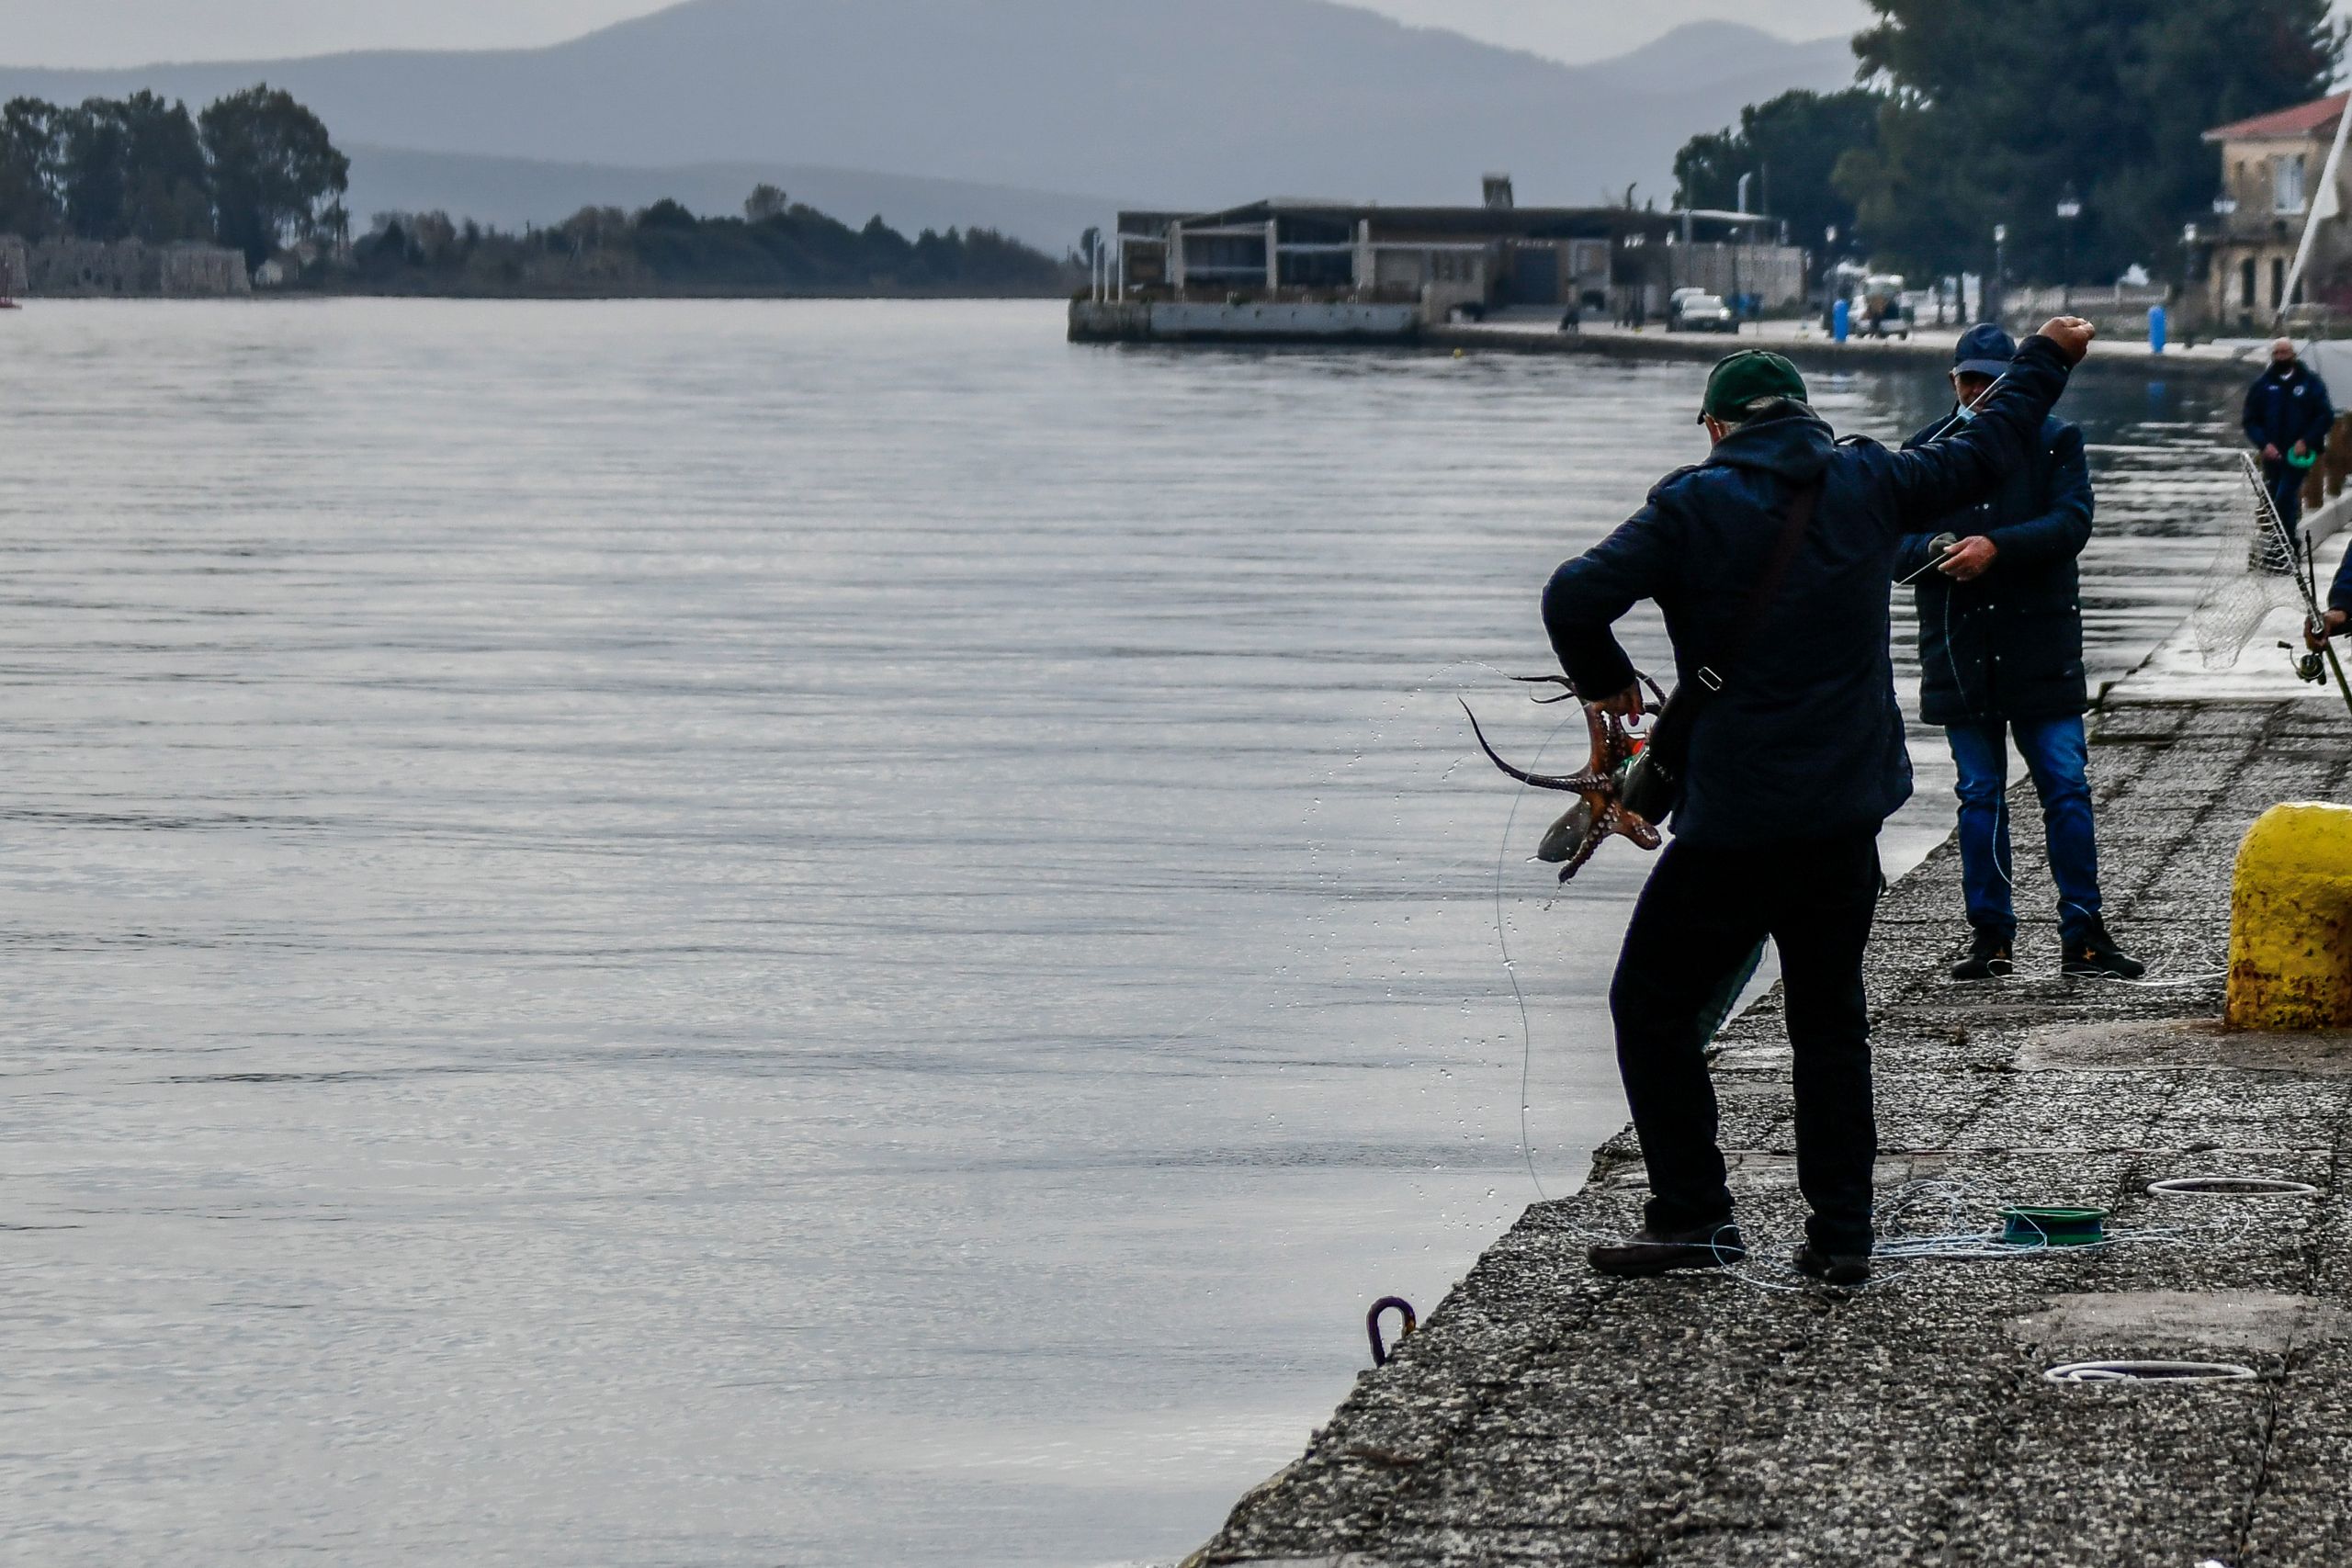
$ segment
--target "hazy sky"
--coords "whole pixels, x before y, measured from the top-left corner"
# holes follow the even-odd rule
[[[0,61],[23,65],[140,64],[169,60],[285,56],[370,47],[481,48],[552,42],[628,17],[664,8],[665,0],[402,0],[396,6],[378,0],[0,0]],[[1685,22],[1713,17],[1736,18],[1797,39],[1854,30],[1869,14],[1863,0],[1655,0],[1633,6],[1622,0],[1359,0],[1369,7],[1419,25],[1447,26],[1486,39],[1570,60],[1600,59],[1623,52]]]

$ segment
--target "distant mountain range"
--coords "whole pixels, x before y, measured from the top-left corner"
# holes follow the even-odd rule
[[[587,201],[639,204],[662,179],[728,209],[760,177],[854,221],[878,211],[900,227],[987,224],[1059,249],[1121,202],[1203,209],[1277,193],[1401,201],[1474,200],[1482,171],[1511,170],[1523,201],[1586,205],[1634,183],[1662,204],[1671,196],[1671,155],[1688,136],[1729,123],[1743,105],[1795,86],[1833,88],[1852,79],[1853,59],[1842,39],[1798,45],[1734,24],[1687,27],[1615,62],[1572,67],[1320,0],[694,0],[548,49],[473,52],[377,51],[292,60],[73,72],[0,67],[0,93],[69,102],[146,87],[198,103],[265,79],[313,106],[356,158],[353,211],[429,206],[501,222],[555,219]]]

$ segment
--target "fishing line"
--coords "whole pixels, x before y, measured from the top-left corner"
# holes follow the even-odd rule
[[[1529,1093],[1532,1076],[1532,1021],[1509,946],[1503,900],[1504,878],[1511,835],[1519,810],[1532,787],[1522,783],[1514,796],[1497,852],[1494,874],[1493,900],[1498,943],[1522,1026],[1523,1055],[1519,1105],[1519,1127],[1523,1160],[1540,1201],[1549,1201],[1533,1162],[1529,1125]],[[1583,716],[1580,704],[1550,732],[1530,763],[1530,771],[1540,771],[1542,759],[1570,722]]]
[[[2174,1224],[2109,1228],[2100,1240],[2066,1247],[2045,1241],[2021,1243],[2004,1241],[1999,1214],[2016,1201],[1954,1178],[1922,1178],[1893,1189],[1877,1207],[1876,1219],[1883,1232],[1871,1251],[1876,1268],[1870,1280],[1857,1286],[1836,1288],[1848,1294],[1894,1284],[1909,1273],[1912,1266],[1928,1261],[2014,1261],[2048,1257],[2094,1254],[2126,1247],[2156,1246],[2217,1248],[2243,1240],[2254,1220],[2250,1213],[2235,1221],[2219,1214],[2202,1225]],[[1724,1266],[1716,1270],[1745,1288],[1778,1293],[1805,1293],[1821,1288],[1816,1281],[1785,1282],[1802,1278],[1790,1263],[1760,1264],[1756,1260],[1769,1254],[1793,1255],[1794,1241],[1780,1235],[1747,1244],[1747,1262]],[[1916,1223],[1940,1228],[1909,1229],[1905,1216],[1921,1208],[1930,1211]],[[1988,1216],[1972,1225],[1972,1210]]]
[[[2098,975],[2066,976],[2072,978],[2087,978],[2125,986],[2160,988],[2208,984],[2227,978],[2229,971],[2222,970],[2190,976],[2134,979],[2114,975]]]
[[[1522,1051],[1519,1127],[1522,1158],[1540,1199],[1549,1200],[1534,1167],[1529,1123],[1529,1089],[1532,1084],[1532,1019],[1509,948],[1502,908],[1503,874],[1517,816],[1530,790],[1523,784],[1514,796],[1495,867],[1495,904],[1498,941],[1521,1025]],[[1287,975],[1288,963],[1261,973],[1172,1033],[1156,1037],[1155,1045],[1168,1049],[1193,1039],[1244,1005],[1261,997],[1269,987]],[[1437,693],[1441,680],[1468,670],[1513,680],[1506,671],[1481,660],[1458,660],[1432,669],[1392,698],[1386,711],[1374,721],[1374,737],[1398,721],[1413,700]],[[1395,896],[1408,899],[1450,886],[1458,886],[1464,872],[1477,870],[1478,861],[1457,859],[1433,874],[1410,884]],[[1331,896],[1306,916],[1307,930],[1319,929],[1340,909],[1359,900],[1363,894],[1353,890]],[[1535,757],[1538,764],[1566,728],[1582,716],[1581,705],[1570,705],[1568,712],[1545,738]],[[1476,757],[1476,752],[1457,752],[1438,776],[1442,780]],[[1322,777],[1321,787],[1330,787],[1351,762],[1333,764]],[[1311,857],[1318,842],[1310,836],[1305,841]],[[1295,958],[1299,943],[1292,942],[1289,956]],[[1445,692],[1459,696],[1459,688],[1446,687]]]
[[[1185,1043],[1229,1014],[1286,970],[1286,964],[1271,973],[1259,974],[1173,1032],[1155,1037],[1155,1043],[1163,1048]],[[1412,699],[1430,694],[1440,679],[1460,670],[1475,670],[1509,677],[1496,666],[1481,660],[1458,660],[1430,670],[1410,685],[1392,695],[1388,709],[1374,720],[1373,735],[1376,739],[1385,728],[1396,723]],[[1402,897],[1410,897],[1458,879],[1464,872],[1483,869],[1483,860],[1458,859],[1442,869],[1404,888]],[[1330,895],[1304,918],[1310,931],[1359,897],[1351,891]],[[1354,763],[1332,763],[1314,787],[1326,790],[1337,783],[1341,770]],[[1474,757],[1474,752],[1457,752],[1438,776],[1442,779]],[[1319,807],[1319,798],[1299,820],[1302,835],[1306,831],[1306,820]],[[1318,840],[1307,836],[1304,844],[1311,858],[1318,846]]]

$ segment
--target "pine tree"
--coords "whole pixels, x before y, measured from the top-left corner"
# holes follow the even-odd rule
[[[2328,91],[2346,39],[2321,0],[1871,0],[1881,20],[1854,42],[1864,80],[1885,85],[1873,144],[1856,148],[1840,164],[1835,183],[1856,205],[1860,223],[1890,262],[1938,272],[1985,266],[1995,225],[2006,225],[2014,269],[2054,279],[2070,255],[2075,278],[2110,278],[2135,262],[2161,271],[2178,265],[2182,225],[2207,213],[2219,183],[2215,152],[2200,137],[2216,125],[2307,101]],[[2070,234],[2056,208],[2069,186],[2083,207]]]

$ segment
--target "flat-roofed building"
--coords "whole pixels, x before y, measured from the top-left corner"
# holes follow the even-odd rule
[[[1115,300],[1296,306],[1320,304],[1412,306],[1427,322],[1457,311],[1536,305],[1610,316],[1660,316],[1677,287],[1754,297],[1763,310],[1799,305],[1804,299],[1806,258],[1800,249],[1754,241],[1780,224],[1756,214],[1516,207],[1507,176],[1489,175],[1484,206],[1399,207],[1277,197],[1211,213],[1121,212],[1107,290]]]

